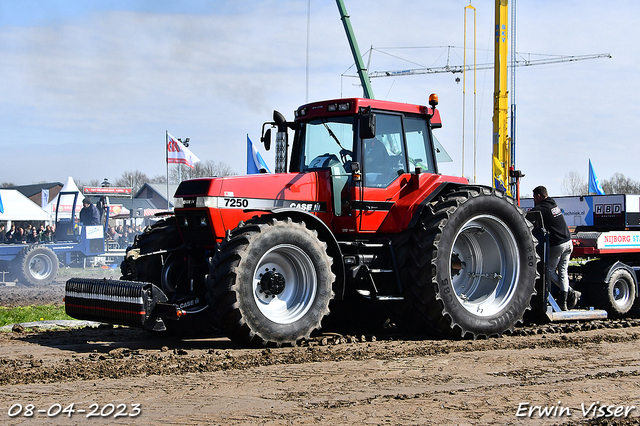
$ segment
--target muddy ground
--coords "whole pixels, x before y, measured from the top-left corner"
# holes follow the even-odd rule
[[[391,328],[367,330],[366,334],[324,333],[294,348],[262,349],[241,349],[222,336],[180,340],[156,333],[121,327],[39,330],[29,329],[0,333],[0,424],[198,424],[333,425],[351,424],[432,425],[483,425],[594,424],[623,425],[640,424],[640,319],[519,327],[513,335],[487,340],[415,340]],[[0,305],[13,306],[52,302],[61,303],[66,276],[116,276],[117,270],[61,271],[61,279],[51,286],[36,288],[0,286]]]

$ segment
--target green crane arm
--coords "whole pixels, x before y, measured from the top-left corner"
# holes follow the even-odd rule
[[[343,0],[336,0],[337,4],[345,30],[346,34],[354,59],[363,89],[364,98],[374,99],[373,91],[371,85],[367,70],[364,65],[354,33]]]

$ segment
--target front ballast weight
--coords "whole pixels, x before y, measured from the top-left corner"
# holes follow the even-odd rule
[[[164,331],[166,327],[163,320],[177,320],[185,315],[185,311],[173,304],[167,303],[167,296],[155,285],[150,283],[103,279],[105,280],[73,278],[66,281],[65,294],[65,310],[68,315],[77,319],[95,321],[141,328],[157,331]]]

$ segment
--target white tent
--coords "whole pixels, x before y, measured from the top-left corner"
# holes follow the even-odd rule
[[[83,194],[76,185],[72,177],[69,176],[66,183],[63,186],[60,192],[74,192],[78,193],[77,203],[75,215],[77,217],[82,206]],[[72,196],[66,196],[62,200],[60,207],[61,213],[65,212],[67,216],[70,216],[72,208],[73,198]],[[55,215],[57,203],[59,195],[56,195],[47,205],[44,209],[47,212],[51,214],[53,220],[55,220]]]
[[[49,216],[47,212],[17,190],[0,189],[0,200],[2,207],[0,210],[0,221],[7,221],[7,227],[9,227],[11,221],[45,221],[49,220]]]
[[[82,191],[79,190],[72,177],[68,177],[67,181],[63,186],[60,192],[78,193],[75,215],[79,219],[79,214],[82,207],[82,201],[85,197]],[[72,205],[74,197],[73,195],[66,195],[61,199],[59,217],[70,217],[72,209]],[[123,217],[130,217],[130,211],[120,204],[110,204],[110,217],[113,218],[116,216]],[[44,209],[51,215],[51,220],[55,220],[57,203],[58,201],[59,195],[58,193],[47,205]]]

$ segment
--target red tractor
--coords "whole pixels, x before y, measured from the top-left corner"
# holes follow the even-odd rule
[[[281,346],[307,338],[338,305],[364,316],[363,307],[370,301],[389,302],[388,315],[397,325],[411,332],[451,337],[481,337],[499,335],[513,328],[530,306],[536,277],[536,244],[530,224],[511,198],[489,187],[470,185],[466,179],[438,174],[438,156],[445,153],[431,131],[442,126],[435,94],[428,99],[430,107],[367,99],[342,99],[310,103],[299,108],[292,123],[275,111],[272,125],[278,128],[276,159],[279,165],[288,163],[288,172],[190,180],[179,184],[175,213],[147,229],[127,252],[120,281],[70,279],[66,289],[66,311],[73,317],[163,330],[168,329],[182,335],[204,332],[215,327],[240,344],[248,346]],[[271,140],[271,127],[262,136],[268,150]],[[290,148],[286,137],[288,128],[296,132]]]

